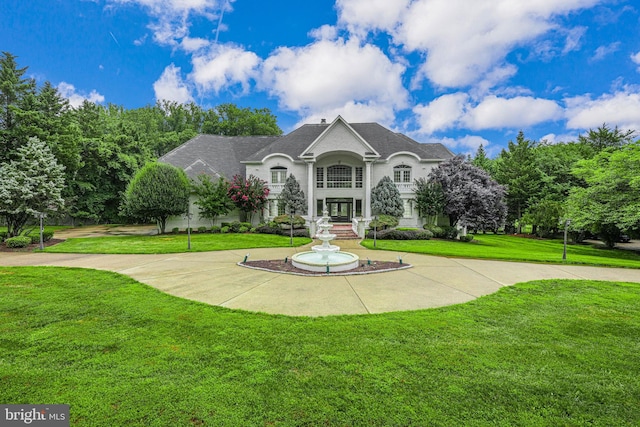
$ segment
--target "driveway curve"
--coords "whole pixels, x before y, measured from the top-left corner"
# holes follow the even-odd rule
[[[266,259],[283,259],[307,248],[278,248],[153,255],[58,254],[51,253],[0,253],[0,266],[59,266],[88,268],[118,272],[172,295],[228,308],[296,316],[316,316],[378,313],[431,308],[462,303],[493,293],[502,287],[531,280],[560,278],[640,282],[640,270],[563,265],[556,265],[449,258],[416,254],[366,250],[355,243],[343,245],[346,250],[357,254],[363,259],[370,258],[382,261],[397,261],[398,256],[414,267],[408,269],[367,275],[313,276],[309,277],[254,270],[237,265],[248,252],[251,260]]]

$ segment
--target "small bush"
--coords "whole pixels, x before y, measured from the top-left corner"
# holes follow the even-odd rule
[[[252,228],[250,228],[249,232],[254,233],[256,232],[256,228],[254,227]]]
[[[419,240],[429,240],[433,237],[433,233],[431,231],[427,230],[421,230],[423,231],[418,231],[417,234],[416,238]]]
[[[291,221],[291,216],[286,214],[280,215],[274,218],[275,223],[281,226],[285,225],[290,227]],[[305,224],[305,220],[299,215],[295,215],[293,218],[293,228],[302,228]]]
[[[0,231],[0,242],[4,242],[2,241],[6,240],[7,236],[8,236],[8,232],[6,231]]]
[[[214,233],[220,233],[221,231],[221,227],[219,226],[212,226],[211,228],[211,232]]]
[[[248,232],[249,228],[244,226],[241,226],[238,231],[240,233],[244,233]]]
[[[199,234],[200,233],[206,233],[207,231],[207,227],[203,226],[201,226],[197,228]]]
[[[179,229],[178,227],[174,227],[173,229],[172,227],[172,232],[173,234],[177,234],[179,233]]]
[[[247,227],[245,228],[249,229],[253,227],[251,223],[247,222],[241,222],[240,225],[240,227]]]
[[[7,238],[5,242],[7,247],[10,248],[22,248],[26,247],[31,244],[31,237],[27,236],[15,236],[17,237]]]
[[[459,239],[462,242],[471,242],[474,238],[474,236],[470,234],[468,234],[464,236],[460,236]]]
[[[29,231],[29,232],[24,234],[24,236],[30,238],[31,242],[31,244],[36,244],[40,242],[40,233],[39,229],[34,229]],[[53,231],[45,229],[42,234],[43,236],[43,242],[48,242],[53,237],[54,233]]]
[[[459,231],[456,227],[448,226],[444,226],[446,227],[442,227],[442,228],[444,232],[444,238],[449,240],[453,240],[457,238],[459,233]]]
[[[388,215],[379,215],[377,220],[370,221],[369,228],[375,228],[378,230],[386,229],[396,227],[399,223],[398,218]]]
[[[193,233],[193,228],[189,227],[191,228],[187,228],[186,227],[185,232],[189,233]]]
[[[238,221],[234,221],[228,226],[229,230],[229,232],[236,233],[238,233],[241,226],[241,223]]]
[[[223,233],[229,233],[230,231],[230,227],[228,226],[223,226],[222,228],[221,226],[220,232]]]
[[[418,232],[415,230],[405,230],[389,229],[377,231],[376,236],[377,239],[386,240],[418,240]],[[369,238],[374,238],[374,232],[370,231],[367,236]]]
[[[422,227],[427,231],[428,231],[432,233],[434,238],[443,238],[444,236],[444,232],[443,228],[436,225],[430,224],[426,224]]]

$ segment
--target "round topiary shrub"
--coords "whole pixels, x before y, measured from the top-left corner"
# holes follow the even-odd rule
[[[179,229],[178,227],[174,227],[173,229],[172,227],[172,232],[173,234],[177,234],[179,233]]]
[[[291,216],[286,214],[280,215],[274,218],[274,222],[279,226],[285,226],[289,227],[291,223]],[[293,228],[302,228],[305,224],[305,220],[299,215],[295,215],[293,218]]]
[[[474,236],[470,234],[468,234],[464,236],[460,236],[459,239],[462,242],[471,242],[474,238]]]
[[[214,233],[220,233],[221,231],[221,227],[219,226],[212,226],[211,228],[211,232]]]
[[[459,231],[456,227],[450,226],[444,226],[446,227],[442,227],[442,228],[444,232],[444,238],[449,240],[453,240],[457,238],[459,233]]]
[[[433,233],[431,231],[427,230],[423,230],[418,232],[417,233],[416,238],[419,240],[429,240],[433,237]]]
[[[370,222],[369,225],[370,228],[375,228],[378,230],[386,229],[396,227],[399,223],[398,218],[388,215],[379,215],[377,219]]]
[[[425,224],[423,227],[425,230],[430,231],[433,235],[434,238],[444,238],[445,234],[445,233],[442,227],[436,225],[430,224]]]
[[[246,233],[249,229],[248,227],[242,226],[240,228],[239,226],[238,232],[241,233]]]
[[[201,226],[197,228],[199,234],[200,233],[206,233],[207,231],[207,227],[203,226]]]
[[[15,236],[17,237],[7,238],[5,242],[5,243],[8,248],[22,248],[26,247],[31,244],[31,238],[28,236]]]
[[[221,226],[220,232],[223,233],[229,233],[230,231],[230,227],[226,226],[222,227]]]

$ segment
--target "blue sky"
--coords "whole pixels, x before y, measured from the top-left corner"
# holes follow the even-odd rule
[[[164,99],[197,103],[207,108],[229,101],[243,107],[268,108],[278,117],[279,125],[286,133],[303,123],[332,120],[339,114],[351,122],[375,121],[423,142],[441,142],[457,153],[473,153],[481,142],[493,156],[522,130],[529,139],[557,142],[575,139],[580,134],[603,123],[640,131],[640,6],[635,1],[611,0],[317,0],[304,2],[291,0],[3,0],[0,6],[0,49],[18,56],[18,60],[38,82],[51,81],[74,106],[84,99],[136,108]]]

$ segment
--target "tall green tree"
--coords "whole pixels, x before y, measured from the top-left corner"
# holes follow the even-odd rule
[[[520,233],[522,225],[520,220],[531,203],[537,201],[540,195],[541,185],[544,176],[537,166],[535,159],[535,143],[525,138],[523,132],[520,131],[515,142],[509,141],[507,150],[502,150],[496,169],[495,177],[498,182],[507,187],[508,221],[512,223],[518,222]]]
[[[594,130],[590,129],[586,135],[579,135],[579,142],[590,146],[597,152],[609,148],[618,148],[633,142],[636,131],[630,130],[623,131],[616,126],[612,130],[605,122],[603,125]]]
[[[404,204],[399,191],[394,183],[389,176],[385,176],[371,189],[371,208],[373,213],[377,215],[389,215],[398,218],[402,217],[404,213]]]
[[[151,220],[155,221],[161,234],[165,233],[166,221],[170,216],[187,214],[189,203],[190,186],[189,181],[184,171],[168,164],[154,162],[146,165],[136,174],[127,187],[122,205],[123,214],[134,219],[144,221]]]
[[[576,187],[571,190],[567,205],[567,216],[572,220],[571,227],[576,230],[587,229],[601,236],[608,246],[614,246],[620,231],[640,231],[640,140],[626,145],[618,149],[607,149],[602,151],[592,159],[579,161],[573,172],[578,176],[586,181],[586,187]]]
[[[444,204],[445,200],[442,188],[438,183],[431,182],[424,178],[419,178],[414,181],[414,198],[420,217],[426,218],[427,224],[435,224],[437,220],[437,216],[444,212]]]
[[[278,127],[276,117],[266,108],[259,109],[241,108],[233,104],[222,104],[210,111],[203,123],[202,130],[203,133],[231,136],[264,135],[278,135],[282,134],[282,130]]]
[[[230,184],[221,176],[215,183],[209,175],[202,174],[197,176],[197,181],[194,182],[192,186],[197,199],[194,203],[199,207],[199,217],[211,220],[212,226],[215,225],[215,220],[220,216],[226,215],[234,209],[235,205],[228,194]]]
[[[64,167],[59,164],[46,143],[32,136],[26,144],[16,150],[15,159],[0,165],[0,215],[4,217],[7,224],[9,237],[19,235],[28,221],[40,213],[48,215],[54,215],[60,212],[64,206],[62,191],[65,185],[64,178]]]
[[[296,214],[306,214],[308,204],[304,192],[301,188],[299,183],[293,174],[290,174],[285,181],[283,189],[278,198],[279,203],[282,205],[287,213],[291,213],[292,211]]]
[[[480,168],[488,172],[492,177],[495,172],[495,161],[489,158],[482,143],[478,148],[471,162],[475,166]]]

